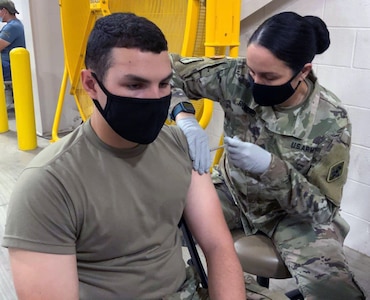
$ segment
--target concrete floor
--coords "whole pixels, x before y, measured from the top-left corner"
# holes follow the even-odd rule
[[[49,145],[49,140],[44,138],[37,137],[38,148],[31,151],[19,151],[18,146],[16,128],[14,117],[14,113],[9,113],[9,131],[5,133],[0,133],[0,241],[3,235],[6,216],[6,212],[10,195],[13,187],[21,170],[26,166],[31,159],[44,148]],[[355,251],[345,246],[345,251],[350,266],[359,284],[363,287],[368,297],[370,297],[370,258]],[[12,283],[8,258],[7,250],[0,247],[0,299],[5,300],[13,300],[17,298]],[[295,284],[293,279],[285,279],[281,280],[271,280],[271,289],[283,291],[287,291],[295,288]],[[189,255],[184,247],[184,258],[186,262]]]

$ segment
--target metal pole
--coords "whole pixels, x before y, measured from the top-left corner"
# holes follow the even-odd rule
[[[30,59],[29,52],[24,48],[15,48],[10,51],[10,60],[14,98],[15,114],[18,142],[18,146],[20,150],[34,150],[37,146],[37,142],[35,118],[33,98],[32,83],[30,65]]]
[[[58,130],[64,102],[65,93],[67,84],[68,74],[66,65],[65,64],[64,69],[63,76],[59,94],[57,106],[53,124],[52,129],[52,134],[51,143],[55,142],[59,139],[58,134]]]

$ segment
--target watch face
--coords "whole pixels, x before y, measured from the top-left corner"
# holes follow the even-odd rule
[[[193,112],[191,113],[195,112],[194,108],[192,104],[187,102],[183,102],[183,105],[186,110],[186,112]]]
[[[179,113],[184,112],[188,113],[195,114],[195,110],[193,106],[190,102],[181,102],[176,105],[175,106],[172,111],[170,115],[170,118],[173,120],[175,120],[176,117]]]

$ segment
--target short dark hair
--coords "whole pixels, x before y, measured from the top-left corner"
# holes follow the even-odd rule
[[[146,18],[138,16],[132,13],[114,13],[97,20],[89,36],[86,49],[85,62],[86,68],[92,69],[100,80],[104,79],[106,71],[109,69],[111,61],[111,50],[116,47],[129,49],[136,48],[142,51],[146,51],[156,53],[169,50],[165,36],[158,26]]]
[[[316,54],[321,54],[329,47],[330,43],[329,32],[325,23],[319,17],[313,16],[307,16],[303,17],[293,12],[282,12],[271,17],[262,23],[252,35],[247,44],[256,44],[265,47],[270,51],[279,59],[285,62],[287,66],[291,68],[294,74],[299,72],[306,63],[311,63]]]

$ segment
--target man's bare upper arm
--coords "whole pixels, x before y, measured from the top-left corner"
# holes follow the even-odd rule
[[[19,300],[25,299],[29,300],[36,299],[78,299],[78,280],[76,259],[76,255],[68,255],[52,254],[28,251],[14,248],[9,248],[9,254],[12,274],[17,295]]]
[[[208,288],[210,299],[246,299],[243,272],[238,258],[236,254],[232,238],[229,230],[226,224],[217,193],[212,182],[209,174],[200,175],[193,170],[191,183],[188,195],[184,215],[186,221],[192,233],[199,244],[205,255],[207,263],[208,279]]]
[[[213,247],[215,242],[220,243],[221,241],[227,243],[232,243],[232,239],[224,218],[219,199],[209,174],[199,175],[196,171],[192,171],[192,182],[187,197],[187,201],[184,213],[185,218],[193,234],[200,245],[205,247],[204,251],[209,247]],[[222,236],[226,239],[221,239]]]

